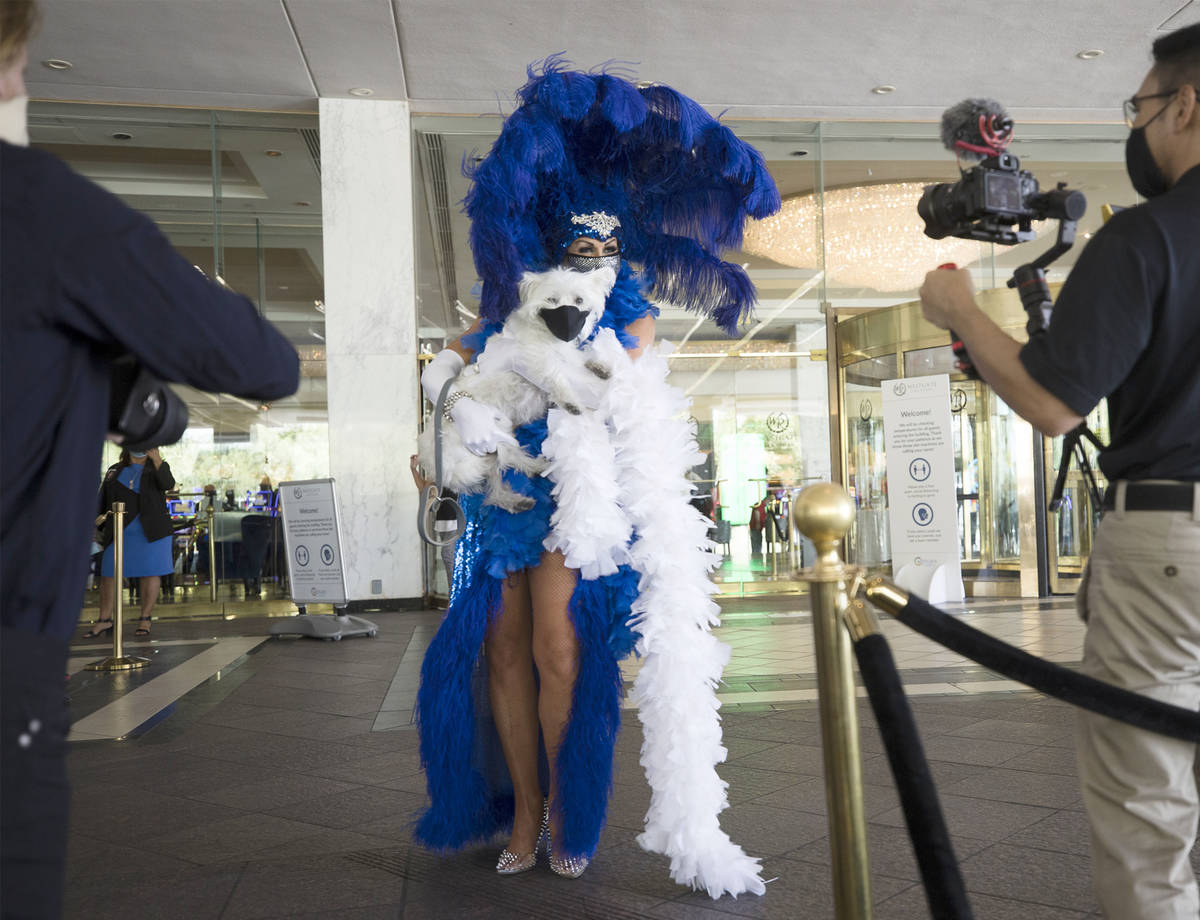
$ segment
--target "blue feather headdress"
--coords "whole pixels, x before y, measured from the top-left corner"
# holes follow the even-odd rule
[[[637,86],[612,74],[569,71],[560,57],[552,57],[529,71],[529,80],[518,92],[519,106],[507,119],[489,154],[476,165],[463,168],[473,183],[464,204],[471,221],[470,240],[477,270],[483,282],[480,312],[485,321],[500,322],[517,306],[517,284],[523,272],[544,270],[558,263],[571,215],[598,211],[618,218],[623,258],[641,265],[643,278],[651,295],[708,316],[731,335],[755,305],[755,288],[742,267],[720,260],[721,251],[740,246],[746,217],[763,218],[779,210],[780,197],[761,154],[685,96],[664,85]]]

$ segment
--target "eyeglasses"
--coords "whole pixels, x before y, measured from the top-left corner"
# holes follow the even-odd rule
[[[1137,118],[1141,102],[1148,100],[1171,97],[1180,91],[1182,86],[1171,90],[1154,94],[1136,95],[1131,97],[1123,102],[1124,119],[1127,126],[1132,129]],[[1168,107],[1165,105],[1151,120],[1158,117]]]

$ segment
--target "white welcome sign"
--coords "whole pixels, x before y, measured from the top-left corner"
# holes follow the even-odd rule
[[[949,378],[948,374],[883,381],[882,400],[888,486],[889,523],[892,551],[893,578],[900,587],[921,595],[934,604],[964,600],[959,541]]]

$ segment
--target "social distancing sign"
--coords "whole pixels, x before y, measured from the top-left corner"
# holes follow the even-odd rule
[[[888,488],[888,504],[894,581],[904,588],[920,594],[933,603],[964,600],[962,577],[949,376],[945,374],[886,381],[881,385]]]
[[[345,604],[347,599],[333,479],[280,482],[279,493],[292,598],[298,605],[317,603]]]

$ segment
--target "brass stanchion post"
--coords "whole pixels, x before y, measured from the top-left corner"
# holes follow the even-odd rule
[[[840,920],[870,920],[871,906],[859,736],[849,634],[841,621],[849,603],[847,580],[855,576],[840,559],[839,546],[853,520],[854,505],[841,487],[825,482],[803,490],[792,507],[795,526],[815,544],[818,555],[815,564],[800,575],[811,584],[813,630],[818,673],[819,700],[836,917]]]
[[[86,665],[86,670],[101,671],[130,670],[144,667],[149,663],[149,659],[136,656],[124,656],[123,651],[123,634],[122,630],[123,612],[124,521],[125,507],[124,502],[113,502],[110,512],[113,518],[114,530],[113,556],[114,568],[113,654],[109,658]]]
[[[215,603],[217,599],[217,578],[214,522],[215,518],[215,510],[210,500],[206,511],[208,531],[208,546],[210,573],[210,602]]]

